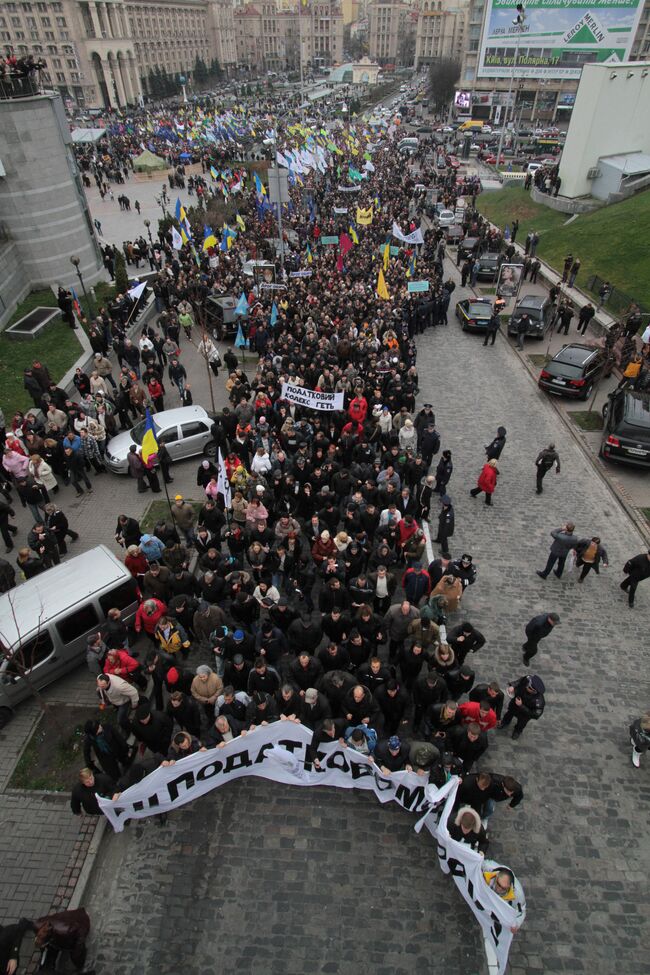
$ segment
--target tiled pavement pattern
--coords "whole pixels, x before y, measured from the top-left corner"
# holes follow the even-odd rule
[[[632,768],[627,732],[630,719],[649,706],[647,672],[643,667],[650,587],[640,588],[635,611],[629,612],[618,586],[623,561],[643,548],[635,530],[503,340],[485,350],[479,337],[463,334],[450,317],[450,324],[420,340],[421,401],[433,401],[444,446],[454,450],[455,471],[449,488],[458,513],[453,552],[471,551],[479,565],[479,580],[466,597],[463,614],[485,632],[489,642],[475,661],[478,678],[506,681],[524,672],[519,650],[523,625],[535,612],[558,610],[563,620],[533,663],[547,685],[547,710],[539,723],[530,725],[518,744],[496,732],[481,766],[515,774],[524,784],[527,800],[519,810],[498,809],[492,822],[492,852],[515,868],[527,892],[528,918],[511,954],[513,972],[644,972],[643,946],[650,943],[650,919],[647,909],[648,843],[647,839],[648,767]],[[470,913],[438,874],[426,837],[410,837],[410,816],[378,805],[369,797],[311,794],[265,783],[238,783],[180,814],[162,831],[149,823],[106,841],[88,902],[93,911],[101,960],[97,972],[212,971],[218,956],[241,972],[424,971],[426,966],[465,975],[483,970],[482,953]],[[571,517],[580,535],[598,531],[609,552],[611,567],[577,587],[575,581],[539,580],[533,571],[545,564],[551,530]],[[113,521],[120,507],[136,515],[142,502],[129,481],[99,476],[94,497],[71,502],[68,488],[61,500],[87,545],[112,538]],[[483,449],[501,423],[509,430],[493,509],[468,496],[483,461]],[[534,494],[534,457],[547,441],[554,440],[562,457],[562,475],[548,474],[544,495]],[[49,818],[70,855],[78,827],[63,809]],[[196,465],[192,461],[179,470],[173,487],[191,495]],[[25,888],[37,895],[29,860],[24,860]],[[85,683],[82,671],[70,681],[70,700]],[[197,369],[196,400],[207,403],[207,392]],[[0,797],[1,820],[14,822],[6,811],[13,799]],[[3,844],[14,850],[11,832],[3,831]],[[35,844],[39,825],[35,818],[31,834]]]

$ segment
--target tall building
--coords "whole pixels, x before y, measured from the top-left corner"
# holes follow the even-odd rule
[[[368,20],[368,50],[370,59],[382,65],[388,64],[410,66],[413,62],[413,43],[415,35],[415,27],[417,14],[409,4],[390,0],[370,0],[367,6]]]
[[[84,107],[112,107],[138,103],[146,89],[149,73],[157,67],[171,74],[191,74],[197,55],[208,65],[215,59],[226,69],[236,63],[235,33],[231,0],[73,0],[5,0],[0,6],[0,43],[13,46],[17,57],[32,52],[46,59],[47,67],[43,80],[46,85],[58,90],[62,97]]]
[[[0,158],[3,168],[0,189],[0,326],[11,315],[16,304],[30,291],[56,284],[78,287],[76,272],[70,258],[79,258],[79,271],[88,285],[104,276],[102,256],[96,240],[72,145],[72,140],[60,96],[49,93],[17,98],[0,98]]]
[[[468,0],[460,0],[454,3],[441,0],[419,0],[415,54],[415,65],[416,69],[424,65],[428,65],[441,60],[450,59],[460,62],[467,44],[469,5]]]
[[[299,70],[302,50],[302,65],[305,70],[318,67],[329,67],[341,61],[343,52],[343,16],[338,0],[311,0],[306,6],[294,4],[292,9],[279,9],[274,0],[247,4],[234,10],[237,65],[253,69],[279,72],[289,70]]]
[[[501,4],[493,0],[470,0],[467,33],[458,88],[469,95],[471,116],[501,124],[505,119],[541,125],[555,125],[565,129],[569,122],[583,65],[609,57],[613,61],[647,58],[650,47],[650,0],[644,0],[626,5],[624,21],[621,21],[621,6],[615,3],[600,5],[596,16],[552,0],[544,8],[537,4],[529,13],[522,31],[513,26],[516,0]]]

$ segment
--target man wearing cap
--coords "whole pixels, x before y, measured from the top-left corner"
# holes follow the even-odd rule
[[[175,525],[184,536],[187,544],[191,546],[194,542],[195,536],[194,526],[196,519],[196,513],[192,505],[184,501],[183,496],[178,494],[172,507],[172,515]]]
[[[422,431],[430,424],[435,425],[435,415],[433,411],[433,407],[431,403],[425,403],[417,415],[414,422],[414,426],[417,432],[419,438]]]
[[[278,720],[279,718],[276,702],[273,697],[263,692],[255,692],[247,708],[246,715],[246,727],[252,730],[256,727],[261,726],[265,726]]]
[[[307,727],[313,730],[326,718],[331,718],[331,711],[327,697],[312,686],[305,691],[300,710],[300,721]]]
[[[384,775],[389,775],[393,772],[414,770],[409,760],[410,747],[408,741],[402,741],[397,735],[392,735],[390,738],[379,741],[375,749],[374,755],[375,761]]]
[[[545,613],[535,616],[526,624],[525,631],[527,639],[522,646],[524,663],[528,664],[531,658],[537,654],[539,642],[551,633],[554,627],[560,622],[560,616],[556,613]]]
[[[438,519],[438,529],[437,536],[434,542],[440,545],[442,555],[446,558],[450,558],[449,545],[448,539],[453,536],[455,528],[455,515],[451,499],[448,495],[444,494],[441,499],[442,507]]]
[[[470,653],[475,653],[485,645],[486,641],[486,637],[470,623],[464,620],[457,626],[449,630],[447,634],[447,643],[453,650],[459,664],[462,665],[465,661],[466,656]]]
[[[173,729],[173,721],[166,713],[152,710],[150,705],[147,701],[139,704],[130,723],[130,729],[134,736],[140,743],[141,755],[147,747],[152,753],[166,756],[169,751]]]
[[[545,686],[541,678],[536,675],[525,675],[511,682],[506,691],[511,699],[507,710],[499,725],[502,729],[507,727],[514,718],[516,722],[512,736],[515,740],[519,738],[530,720],[539,720],[545,708],[545,700],[544,696]]]
[[[251,663],[245,659],[242,653],[238,652],[233,655],[232,659],[226,659],[223,678],[226,686],[232,686],[236,693],[242,692],[246,693],[248,684],[248,679],[250,671],[252,667]]]
[[[448,572],[461,580],[464,589],[471,585],[476,581],[477,573],[477,569],[473,562],[473,556],[468,553],[464,553],[460,559],[453,560],[449,563]]]

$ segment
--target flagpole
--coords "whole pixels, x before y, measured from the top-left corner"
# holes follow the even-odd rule
[[[161,466],[160,469],[163,481],[163,487],[169,510],[171,522],[171,527],[173,531],[176,542],[180,542],[180,537],[176,528],[173,513],[171,502],[169,495],[167,482],[164,476],[164,473]]]

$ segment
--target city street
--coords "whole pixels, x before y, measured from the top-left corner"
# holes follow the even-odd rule
[[[514,868],[527,891],[528,917],[511,953],[512,973],[621,971],[642,975],[642,947],[650,936],[650,919],[643,909],[649,846],[637,815],[648,795],[646,770],[632,768],[627,726],[648,704],[648,684],[638,635],[649,610],[650,592],[640,590],[635,611],[630,613],[618,585],[625,560],[645,547],[633,526],[505,340],[488,349],[450,319],[449,327],[430,331],[419,340],[420,402],[433,402],[443,447],[453,450],[455,470],[449,487],[458,518],[452,553],[471,552],[479,569],[478,581],[465,597],[462,614],[487,635],[488,645],[472,660],[479,680],[497,678],[502,685],[525,672],[520,653],[524,622],[541,611],[558,611],[563,621],[533,661],[547,688],[547,710],[538,724],[531,724],[519,743],[496,731],[480,767],[514,774],[524,784],[526,802],[514,812],[499,807],[491,823],[491,852]],[[410,817],[357,796],[333,795],[326,800],[264,783],[240,783],[182,811],[161,832],[150,822],[107,840],[86,902],[94,917],[102,970],[125,974],[139,969],[144,936],[146,956],[165,973],[175,971],[196,950],[196,969],[202,972],[215,940],[228,946],[229,966],[241,972],[380,972],[379,960],[363,948],[382,933],[381,958],[392,948],[423,955],[414,965],[396,960],[386,971],[421,971],[439,951],[460,975],[481,971],[482,948],[470,913],[420,848],[428,839],[408,836]],[[610,567],[577,587],[575,577],[542,581],[535,574],[547,557],[550,530],[573,518],[580,536],[599,533],[609,554]],[[492,509],[468,495],[483,462],[483,446],[503,423],[509,432]],[[330,856],[329,817],[363,819],[361,857]],[[218,923],[195,941],[177,935],[186,892],[210,903],[205,912]],[[534,459],[539,449],[553,439],[562,459],[562,475],[548,474],[543,496],[534,495]],[[334,908],[355,948],[354,959],[334,961],[328,936]],[[390,876],[400,889],[395,925],[383,917],[382,878]],[[256,937],[254,951],[238,940],[242,922]],[[283,836],[283,825],[314,823],[314,827]],[[286,936],[298,916],[305,939]],[[312,873],[315,852],[326,856],[317,874]],[[394,846],[392,824],[399,819],[400,847]],[[206,858],[213,864],[212,881],[206,876]],[[269,924],[257,934],[260,917]],[[371,860],[371,880],[363,871]],[[283,900],[283,884],[292,886]]]

